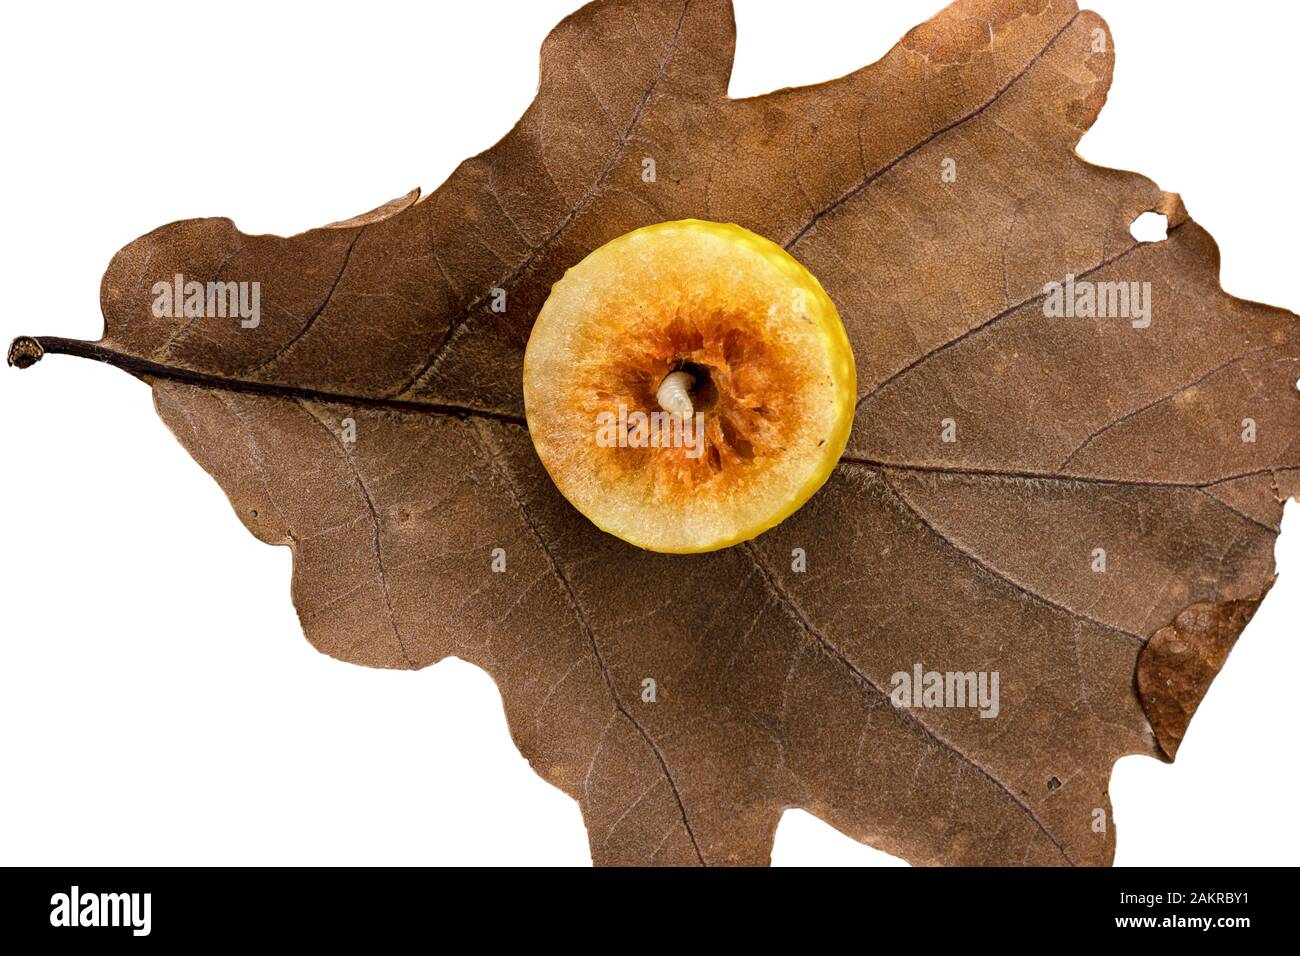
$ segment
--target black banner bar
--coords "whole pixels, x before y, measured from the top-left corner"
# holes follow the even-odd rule
[[[797,920],[815,937],[830,931],[863,934],[863,945],[905,944],[908,949],[1023,939],[1045,945],[1097,938],[1163,940],[1181,945],[1193,934],[1230,944],[1260,930],[1278,932],[1292,921],[1291,870],[1259,869],[972,870],[747,870],[743,871],[517,870],[152,868],[132,869],[53,868],[4,870],[0,917],[6,936],[147,945],[146,940],[197,941],[207,944],[285,940],[295,944],[402,941],[417,931],[434,930],[429,942],[484,929],[484,941],[498,941],[502,933],[536,933],[554,943],[565,933],[592,942],[622,925],[628,945],[658,946],[691,924],[705,934],[722,933],[732,941],[754,934],[762,941],[779,919],[788,932]]]

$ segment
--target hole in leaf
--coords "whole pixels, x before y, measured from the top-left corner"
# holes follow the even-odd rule
[[[1153,212],[1146,212],[1138,216],[1131,225],[1130,232],[1134,239],[1140,242],[1157,242],[1167,240],[1168,230],[1168,221],[1165,215]]]

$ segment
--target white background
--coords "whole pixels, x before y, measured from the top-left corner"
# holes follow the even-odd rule
[[[0,477],[0,864],[446,863],[589,864],[577,805],[535,776],[510,743],[497,690],[484,673],[454,659],[412,675],[351,667],[315,653],[303,638],[289,599],[290,551],[258,544],[238,523],[223,495],[156,419],[147,387],[109,367],[56,356],[23,373],[0,367],[5,432]],[[539,43],[575,0],[476,0],[466,3],[23,4],[6,7],[0,54],[4,231],[0,232],[0,332],[99,338],[98,281],[112,253],[165,221],[228,214],[245,232],[290,234],[366,210],[417,185],[431,192],[462,158],[488,147],[507,131],[534,95]],[[1223,283],[1231,293],[1300,311],[1296,288],[1295,49],[1300,13],[1292,3],[1094,0],[1114,31],[1118,61],[1110,102],[1080,152],[1095,163],[1141,171],[1176,192],[1223,246]],[[1300,862],[1295,812],[1295,679],[1300,670],[1300,519],[1292,505],[1278,551],[1281,579],[1206,697],[1174,766],[1132,756],[1117,764],[1111,787],[1121,864],[1276,864]],[[941,7],[938,1],[737,0],[738,50],[731,91],[736,97],[831,78],[878,58],[909,28]],[[778,830],[776,864],[898,864],[797,811]]]

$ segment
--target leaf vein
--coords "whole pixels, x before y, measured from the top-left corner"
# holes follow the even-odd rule
[[[786,588],[781,585],[775,574],[752,541],[741,545],[763,580],[766,588],[782,605],[792,619],[823,653],[843,666],[859,684],[883,700],[888,701],[889,697],[878,684],[862,671],[814,625]],[[909,708],[896,708],[896,713],[932,741],[950,752],[966,765],[975,770],[1001,792],[1048,837],[1067,862],[1074,866],[1074,861],[1062,845],[1032,809],[1003,782],[957,746],[934,731]]]
[[[530,512],[517,491],[513,477],[507,467],[501,463],[500,456],[478,422],[470,421],[470,425],[489,464],[497,474],[514,505],[528,533],[535,540],[568,602],[581,632],[598,667],[616,711],[631,724],[653,755],[673,794],[683,825],[701,864],[707,865],[689,819],[682,796],[664,755],[642,723],[628,710],[619,693],[612,674],[595,638],[595,634],[573,586],[564,572],[555,552],[535,522]]]

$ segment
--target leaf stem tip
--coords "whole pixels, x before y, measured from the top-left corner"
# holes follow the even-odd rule
[[[45,353],[44,349],[38,339],[30,336],[19,336],[14,339],[9,347],[7,359],[9,366],[15,366],[20,369],[26,369],[42,359]]]

